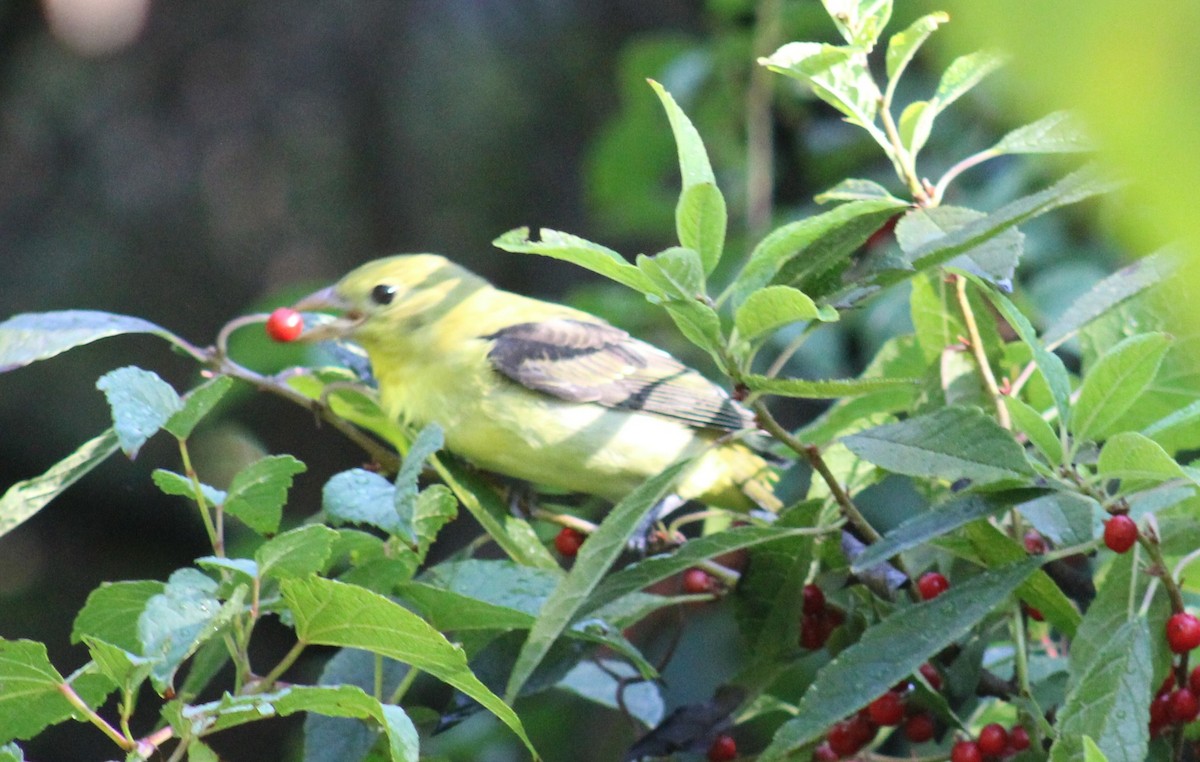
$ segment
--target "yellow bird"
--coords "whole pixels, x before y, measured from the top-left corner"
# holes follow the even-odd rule
[[[434,422],[444,429],[446,448],[483,469],[559,490],[590,494],[617,501],[684,455],[697,458],[676,484],[677,496],[735,510],[781,507],[771,488],[777,476],[760,455],[728,435],[754,427],[753,415],[717,386],[666,353],[585,312],[503,291],[440,255],[416,254],[387,257],[362,265],[334,284],[299,301],[294,309],[341,312],[338,318],[306,330],[299,340],[350,339],[365,349],[378,382],[381,404],[387,414],[419,426]]]

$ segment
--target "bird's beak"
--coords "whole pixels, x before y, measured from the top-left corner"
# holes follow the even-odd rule
[[[306,318],[306,329],[297,340],[304,342],[328,341],[343,338],[353,333],[362,322],[362,316],[351,309],[352,305],[337,293],[333,285],[307,295],[293,304],[292,308],[300,312],[324,312],[328,311],[344,313],[337,316],[319,316],[317,321],[311,322]]]

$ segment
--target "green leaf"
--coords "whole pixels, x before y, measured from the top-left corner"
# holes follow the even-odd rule
[[[59,688],[67,682],[50,663],[45,645],[34,641],[0,639],[0,744],[34,737],[44,729],[72,717],[76,711]],[[105,696],[92,689],[84,699],[93,707]],[[76,693],[81,687],[76,682]]]
[[[192,481],[183,475],[163,469],[156,469],[152,473],[152,481],[164,494],[188,498],[194,501],[196,500],[195,486]],[[220,505],[226,500],[227,494],[223,491],[204,484],[200,484],[200,490],[205,499],[212,505]]]
[[[1005,56],[993,51],[978,51],[960,57],[954,60],[942,75],[933,99],[939,112],[944,110],[960,97],[973,88],[983,79],[1005,63]]]
[[[361,469],[354,469],[334,475],[324,486],[322,493],[322,507],[333,525],[348,523],[374,526],[392,535],[399,535],[402,530],[400,518],[395,508],[395,486],[385,478],[374,472]]]
[[[718,350],[724,343],[720,323],[720,319],[714,309],[707,304],[693,300],[672,300],[663,302],[663,306],[682,334],[692,343],[712,354],[719,367],[723,367]]]
[[[705,183],[715,186],[716,182],[702,139],[694,126],[670,94],[655,80],[647,80],[661,102],[666,112],[677,145],[683,188],[685,190],[695,185]]]
[[[889,378],[879,377],[852,379],[809,380],[805,379],[773,378],[755,374],[747,374],[743,379],[749,389],[757,393],[789,397],[798,397],[814,399],[836,399],[871,394],[876,392],[917,387],[921,379],[909,378]]]
[[[145,441],[163,427],[170,418],[183,407],[182,401],[172,387],[156,374],[133,366],[128,366],[107,373],[97,381],[96,387],[104,392],[112,411],[114,426],[122,450],[132,459]]]
[[[73,453],[57,463],[41,475],[15,483],[0,498],[0,538],[34,515],[56,497],[119,449],[119,441],[115,432],[111,429],[85,443]]]
[[[895,80],[901,75],[918,50],[937,27],[949,21],[949,15],[943,12],[935,12],[919,18],[904,30],[892,36],[889,41],[886,53],[886,72],[889,80]]]
[[[873,201],[884,200],[899,207],[905,205],[904,201],[894,196],[883,186],[871,180],[851,178],[844,180],[827,190],[815,196],[814,200],[820,205],[831,201],[853,201],[868,200]]]
[[[1005,396],[1004,402],[1012,420],[1018,431],[1025,435],[1028,440],[1052,465],[1062,463],[1064,454],[1061,441],[1051,425],[1035,410],[1017,397]]]
[[[0,745],[0,762],[26,762],[23,751],[15,744],[6,744]]]
[[[333,545],[338,536],[337,532],[323,525],[313,524],[287,531],[263,543],[254,554],[261,578],[285,578],[305,576],[323,570],[329,560]]]
[[[1160,253],[1139,260],[1103,279],[1072,304],[1044,334],[1043,339],[1049,347],[1059,345],[1081,328],[1154,285],[1161,283],[1178,272],[1177,262],[1169,256]]]
[[[432,485],[420,493],[415,504],[413,516],[413,525],[416,537],[416,551],[419,562],[424,562],[427,551],[433,543],[442,527],[457,517],[458,503],[451,491],[443,485]]]
[[[260,534],[271,534],[277,531],[282,517],[282,508],[295,475],[305,471],[307,466],[290,455],[275,455],[265,457],[247,466],[233,477],[224,506],[226,513],[237,517]]]
[[[743,268],[729,288],[733,305],[740,305],[754,292],[769,284],[792,259],[802,259],[805,269],[797,275],[820,274],[837,263],[844,266],[846,257],[906,205],[901,201],[889,199],[872,199],[846,203],[822,213],[776,228],[755,246]]]
[[[784,45],[768,57],[760,58],[758,63],[775,72],[794,78],[809,87],[817,97],[844,114],[850,123],[860,126],[872,133],[881,145],[886,145],[886,139],[874,125],[881,95],[867,66],[862,50],[850,46],[840,47],[812,42],[792,42]]]
[[[580,609],[578,616],[584,616],[620,598],[692,567],[702,560],[774,540],[813,535],[816,530],[808,528],[742,526],[690,540],[671,554],[651,557],[630,565],[603,579]]]
[[[536,754],[517,715],[470,672],[465,652],[420,618],[384,597],[358,587],[319,578],[285,580],[282,584],[283,594],[295,618],[297,637],[305,643],[362,649],[404,662],[431,674],[476,700],[503,722]]]
[[[108,678],[125,693],[133,692],[149,675],[152,667],[152,662],[107,642],[85,635],[83,640],[87,646],[90,654],[101,674]]]
[[[1008,133],[990,150],[998,155],[1013,154],[1048,153],[1067,153],[1082,152],[1094,150],[1095,146],[1083,132],[1081,126],[1069,112],[1059,111],[1050,114],[1035,122],[1018,128]]]
[[[897,126],[900,142],[914,158],[926,143],[932,131],[933,123],[938,113],[935,103],[924,100],[917,100],[908,104],[902,111]]]
[[[515,253],[531,253],[566,261],[606,277],[642,293],[652,293],[654,288],[640,271],[613,250],[579,237],[551,229],[541,228],[538,232],[539,240],[530,240],[528,227],[521,227],[507,232],[494,240],[493,245],[503,250]]]
[[[865,460],[895,473],[941,479],[952,482],[964,478],[983,484],[1012,480],[1021,480],[1036,475],[1013,436],[977,408],[948,407],[900,422],[881,426],[846,437],[842,441],[854,453]]]
[[[161,695],[171,686],[176,671],[202,644],[223,629],[241,610],[246,588],[240,586],[224,605],[216,596],[217,583],[196,569],[184,568],[173,572],[163,592],[149,598],[137,621],[138,638],[143,646],[138,651],[154,661],[150,679]]]
[[[1093,660],[1081,664],[1081,677],[1069,695],[1058,717],[1059,739],[1086,736],[1092,738],[1103,754],[1113,762],[1142,762],[1146,759],[1149,740],[1149,697],[1153,691],[1150,635],[1145,619],[1138,618],[1109,633],[1105,646],[1096,652]],[[1051,748],[1051,759],[1058,759],[1059,755]]]
[[[834,723],[853,713],[916,671],[929,658],[965,635],[981,620],[1013,593],[1038,566],[1033,560],[980,573],[931,600],[898,610],[878,624],[866,630],[858,641],[843,651],[820,672],[797,706],[796,716],[782,725],[759,759],[765,762],[783,759],[825,734]]]
[[[1097,467],[1098,475],[1106,479],[1118,479],[1122,481],[1121,492],[1127,494],[1168,480],[1188,478],[1183,469],[1159,444],[1141,434],[1134,432],[1118,432],[1105,442],[1098,459]]]
[[[776,285],[763,288],[751,294],[736,311],[734,318],[735,326],[743,339],[752,339],[794,322],[815,320],[834,321],[838,320],[838,313],[830,307],[818,308],[811,298],[798,289]]]
[[[860,46],[866,50],[871,50],[890,19],[892,11],[892,0],[822,0],[824,6],[845,40],[850,44]]]
[[[50,358],[70,349],[110,336],[133,333],[149,333],[173,340],[173,335],[157,325],[141,319],[97,311],[69,310],[20,314],[0,323],[0,373],[10,371],[38,361]]]
[[[1078,439],[1102,439],[1123,414],[1133,406],[1137,397],[1152,381],[1171,342],[1171,337],[1158,332],[1131,336],[1104,354],[1084,376],[1075,405],[1072,411],[1070,428]]]
[[[162,427],[181,440],[188,438],[196,426],[221,400],[233,385],[233,380],[230,376],[218,375],[192,390],[183,399],[184,405]]]
[[[725,199],[716,184],[704,182],[692,185],[683,189],[676,208],[676,228],[680,245],[699,253],[705,274],[710,274],[719,262],[724,248],[728,218]]]
[[[616,505],[583,545],[570,572],[561,581],[546,602],[519,655],[508,680],[506,696],[512,701],[544,658],[557,638],[570,623],[598,584],[601,578],[620,554],[646,514],[667,495],[678,475],[691,461],[686,460],[677,462],[660,474],[646,481]]]
[[[898,244],[905,254],[919,250],[928,243],[940,239],[957,230],[987,217],[984,213],[963,207],[939,206],[938,207],[913,209],[900,218],[895,231]],[[946,264],[951,267],[957,267],[993,282],[1010,282],[1016,266],[1023,251],[1024,235],[1014,228],[1008,228],[981,242]]]
[[[677,247],[672,247],[652,257],[641,255],[637,256],[637,266],[658,288],[658,293],[676,300],[691,302],[705,295],[705,274],[699,254],[693,249]]]
[[[1031,490],[982,496],[972,495],[955,498],[908,518],[870,546],[852,562],[851,573],[859,573],[868,570],[900,553],[959,528],[978,519],[996,514],[1027,498]]]
[[[1023,503],[1017,507],[1024,519],[1042,535],[1056,546],[1063,547],[1085,543],[1095,538],[1098,527],[1099,504],[1092,498],[1072,492],[1055,492]]]
[[[394,510],[399,518],[399,531],[395,533],[410,545],[417,545],[417,539],[414,524],[420,475],[424,469],[426,461],[444,446],[444,435],[438,424],[431,424],[426,426],[417,434],[404,458],[395,482],[394,503]]]
[[[133,654],[142,654],[142,643],[138,634],[138,620],[150,599],[164,592],[165,583],[147,580],[104,583],[90,593],[84,606],[76,617],[71,635],[71,643],[81,643],[84,636],[90,636],[112,644]]]

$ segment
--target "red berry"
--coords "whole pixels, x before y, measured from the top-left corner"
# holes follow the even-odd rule
[[[1044,621],[1044,616],[1040,610],[1031,606],[1025,605],[1024,608],[1029,617],[1034,620],[1039,622]]]
[[[1188,686],[1194,694],[1200,695],[1200,666],[1196,666],[1191,672],[1188,679]]]
[[[977,745],[980,752],[987,756],[999,756],[1004,753],[1009,743],[1008,734],[1004,727],[997,723],[991,723],[982,728],[977,739]]]
[[[840,758],[838,754],[834,752],[827,741],[822,741],[814,750],[812,756],[813,762],[837,762]]]
[[[1174,653],[1185,653],[1200,645],[1200,620],[1190,613],[1181,612],[1171,615],[1166,624],[1166,636],[1169,647]]]
[[[802,612],[806,615],[816,615],[820,614],[825,610],[826,604],[826,600],[821,588],[814,584],[806,584],[803,589],[803,599]]]
[[[278,342],[292,342],[300,336],[304,328],[304,322],[301,313],[286,307],[279,307],[271,313],[266,322],[265,329],[270,338]]]
[[[877,726],[866,716],[865,712],[860,712],[848,720],[849,730],[860,749],[870,742],[876,734]]]
[[[1186,724],[1196,719],[1200,714],[1200,698],[1191,690],[1185,687],[1176,690],[1170,694],[1170,718],[1173,723]]]
[[[850,756],[860,750],[862,746],[855,731],[851,729],[850,722],[844,721],[836,723],[829,731],[826,740],[832,750],[840,757]]]
[[[1045,553],[1048,549],[1048,545],[1044,537],[1034,530],[1027,531],[1023,538],[1023,544],[1028,553],[1032,555],[1040,555]]]
[[[903,699],[897,693],[889,691],[871,702],[867,707],[868,715],[871,721],[880,726],[897,726],[903,721],[905,710]]]
[[[1127,515],[1119,514],[1111,517],[1104,523],[1104,543],[1112,551],[1118,553],[1126,553],[1135,543],[1138,536],[1138,529],[1136,523]]]
[[[825,618],[819,615],[814,616],[804,615],[801,621],[800,643],[802,647],[808,650],[816,650],[822,648],[826,641],[828,633]]]
[[[737,754],[737,748],[736,743],[733,737],[727,734],[717,735],[707,752],[707,759],[711,762],[728,762],[736,758]]]
[[[973,741],[957,741],[952,748],[950,758],[951,762],[982,762],[983,755],[977,743]]]
[[[1153,699],[1149,709],[1150,726],[1152,729],[1156,728],[1160,728],[1168,724],[1170,720],[1171,708],[1171,693],[1160,692]]]
[[[939,672],[930,663],[923,663],[919,669],[919,672],[934,691],[940,691],[943,684],[942,678]]]
[[[1027,749],[1030,745],[1030,737],[1027,730],[1023,726],[1017,725],[1012,728],[1009,733],[1009,746],[1012,751],[1017,752]]]
[[[714,578],[704,570],[696,568],[690,568],[683,574],[682,583],[682,587],[685,592],[691,594],[700,594],[713,592],[716,586]]]
[[[940,595],[950,588],[949,582],[943,575],[937,572],[927,572],[919,578],[917,585],[920,596],[923,600],[930,600]]]
[[[921,743],[929,740],[933,738],[935,733],[935,725],[933,717],[927,713],[920,713],[910,716],[906,721],[904,727],[904,732],[907,739],[913,743]]]
[[[566,557],[574,557],[578,552],[582,544],[586,538],[586,535],[570,527],[563,527],[555,537],[554,542],[556,548],[560,554]]]

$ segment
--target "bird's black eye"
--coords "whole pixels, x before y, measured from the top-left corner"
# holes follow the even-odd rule
[[[372,289],[371,294],[371,298],[377,305],[385,306],[389,304],[393,301],[396,294],[396,287],[386,284],[379,284]]]

